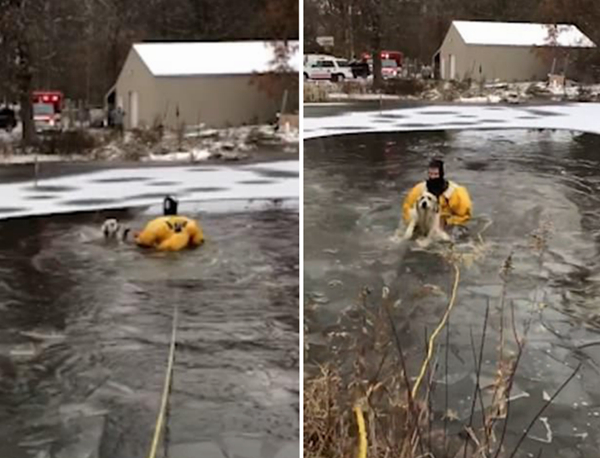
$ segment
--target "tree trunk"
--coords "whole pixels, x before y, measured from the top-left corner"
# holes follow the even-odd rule
[[[354,28],[353,14],[352,3],[348,7],[348,24],[349,46],[350,58],[355,59],[357,58],[355,51]]]
[[[111,35],[110,46],[110,79],[113,83],[118,78],[120,69],[119,68],[119,47],[120,33],[121,29],[120,24],[117,24],[114,30]]]
[[[374,6],[377,10],[374,14],[373,18],[372,39],[372,49],[373,71],[373,87],[376,89],[380,89],[383,85],[381,55],[382,48],[381,44],[382,38],[382,32],[381,9],[383,6],[381,4]]]
[[[20,115],[22,123],[22,140],[24,146],[32,146],[37,142],[37,138],[33,118],[33,110],[31,96],[33,76],[30,63],[28,45],[22,42],[19,47],[18,83],[18,89],[20,105]]]
[[[373,73],[373,85],[375,89],[380,89],[383,85],[382,69],[381,54],[381,41],[379,32],[377,32],[374,37],[372,49]]]

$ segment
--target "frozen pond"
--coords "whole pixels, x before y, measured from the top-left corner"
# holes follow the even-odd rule
[[[471,237],[458,245],[466,252],[477,246],[482,249],[472,265],[463,267],[457,304],[451,315],[450,344],[448,367],[449,408],[464,422],[469,416],[474,379],[470,330],[479,343],[486,304],[490,302],[490,317],[484,361],[483,380],[493,380],[499,335],[499,307],[502,285],[499,270],[512,251],[513,272],[507,286],[507,300],[515,304],[516,322],[521,332],[525,323],[530,323],[525,350],[516,377],[507,444],[514,444],[533,415],[582,360],[583,369],[544,413],[544,421],[537,422],[518,456],[536,455],[542,446],[544,456],[595,457],[600,443],[600,391],[597,385],[600,357],[599,253],[600,233],[600,137],[563,131],[514,130],[356,133],[344,135],[339,121],[345,119],[348,126],[360,126],[364,112],[339,116],[335,127],[332,118],[314,118],[306,122],[307,130],[317,129],[313,139],[305,141],[304,210],[305,257],[304,271],[306,315],[308,327],[309,359],[304,368],[314,370],[314,363],[327,361],[331,354],[325,335],[344,330],[343,312],[357,302],[357,298],[364,285],[379,294],[384,285],[389,287],[394,300],[403,300],[395,315],[413,375],[422,361],[425,327],[432,333],[447,305],[453,272],[435,250],[424,252],[388,241],[397,225],[405,191],[424,178],[429,157],[440,154],[445,158],[447,177],[467,186],[474,200],[475,217],[470,225]],[[552,221],[553,228],[542,260],[530,246],[530,235],[547,221]],[[444,401],[437,401],[436,414],[442,416]],[[477,245],[476,234],[483,230],[483,244]],[[394,120],[391,113],[387,122],[402,123],[405,119]],[[410,119],[411,109],[398,112]],[[436,115],[422,115],[420,119],[434,119]],[[491,118],[497,110],[487,107]],[[361,125],[368,131],[372,126],[365,122]],[[328,138],[324,132],[337,134]]]

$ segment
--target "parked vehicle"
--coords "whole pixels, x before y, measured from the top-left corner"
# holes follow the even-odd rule
[[[54,109],[54,113],[60,115],[62,111],[64,96],[62,92],[58,91],[33,91],[32,96],[32,104],[51,104]]]
[[[400,74],[400,70],[395,60],[386,59],[381,61],[382,63],[382,75],[383,79],[397,78]],[[373,63],[370,59],[369,66],[372,73]]]
[[[382,75],[384,79],[395,78],[399,76],[400,72],[400,68],[395,60],[388,59],[384,59],[382,62]]]
[[[317,60],[309,64],[304,67],[304,79],[327,80],[335,82],[353,78],[353,74],[348,61],[343,59],[330,58],[326,59]]]
[[[62,127],[59,113],[56,113],[55,106],[51,103],[33,103],[33,118],[35,127],[37,132],[59,131]]]
[[[399,68],[403,66],[403,54],[398,51],[381,51],[381,60],[394,60]],[[370,53],[363,53],[361,58],[365,61],[371,60],[372,58]]]
[[[64,94],[59,91],[37,90],[32,92],[32,98],[34,121],[37,131],[41,132],[46,131],[51,131],[62,130],[62,113],[64,98]]]
[[[304,57],[304,64],[305,66],[313,63],[320,60],[327,59],[335,59],[335,57],[331,55],[325,54],[305,54]]]
[[[13,130],[17,125],[17,120],[15,112],[10,107],[5,106],[5,107],[0,108],[0,129],[4,129],[9,132]]]

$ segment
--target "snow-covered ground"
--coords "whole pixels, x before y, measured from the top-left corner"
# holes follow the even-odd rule
[[[459,129],[489,129],[534,128],[563,129],[600,134],[600,103],[574,103],[576,104],[523,106],[482,106],[458,105],[434,106],[377,111],[350,112],[331,116],[304,118],[304,139],[327,136],[356,133],[404,131],[450,130]]]
[[[522,103],[539,100],[592,102],[600,100],[600,85],[581,85],[568,79],[565,86],[533,81],[512,83],[502,82],[489,82],[482,85],[474,81],[469,85],[465,83],[443,82],[431,80],[421,80],[422,87],[413,79],[415,93],[402,95],[390,94],[381,94],[373,90],[371,80],[362,78],[336,83],[325,81],[311,81],[305,82],[305,102],[325,103],[350,100],[355,101],[394,100],[425,101],[451,101],[455,103],[487,103],[492,104],[504,102]]]
[[[72,155],[67,157],[58,155],[40,154],[20,154],[16,155],[10,155],[4,156],[0,155],[0,164],[31,164],[37,162],[41,163],[56,162],[63,162],[67,160],[72,161],[84,162],[93,160],[93,157],[82,155]]]
[[[96,138],[98,146],[87,153],[67,156],[60,154],[30,154],[14,153],[20,140],[20,130],[16,129],[9,133],[0,130],[0,164],[18,164],[38,162],[87,161],[103,160],[107,161],[140,160],[146,162],[172,162],[176,161],[195,162],[218,158],[226,160],[244,159],[253,152],[265,147],[276,147],[285,152],[297,153],[299,141],[299,129],[283,125],[276,133],[272,125],[255,125],[222,129],[208,129],[203,126],[189,126],[185,133],[165,132],[159,139],[158,132],[144,131],[137,135],[127,131],[123,137],[116,136],[110,137],[110,130],[85,130],[85,134]]]
[[[224,166],[153,167],[107,170],[41,180],[34,186],[34,181],[0,184],[0,192],[3,198],[0,208],[0,218],[42,215],[161,204],[164,194],[176,195],[182,203],[234,199],[299,199],[299,161],[280,161],[232,167]]]
[[[282,128],[277,132],[273,132],[273,127],[268,125],[249,126],[218,130],[190,127],[184,137],[189,146],[187,151],[174,151],[166,153],[151,153],[141,159],[145,161],[158,161],[162,162],[182,161],[199,162],[219,156],[225,158],[242,158],[245,154],[257,148],[259,144],[271,143],[281,145],[284,149],[297,147],[299,140],[299,129],[288,129]],[[167,137],[164,139],[172,144],[176,141],[171,134],[171,138]]]

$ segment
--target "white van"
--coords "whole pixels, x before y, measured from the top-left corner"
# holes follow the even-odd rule
[[[316,61],[326,59],[334,59],[335,57],[336,56],[325,54],[305,54],[304,57],[304,66],[306,66],[315,62]]]
[[[353,74],[348,60],[329,57],[307,62],[305,65],[304,70],[304,79],[323,80],[329,80],[335,82],[353,78]]]

